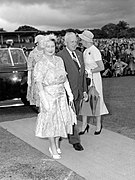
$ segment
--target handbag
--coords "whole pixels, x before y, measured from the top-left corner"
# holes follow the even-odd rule
[[[85,72],[84,76],[85,75],[87,87],[91,84],[91,80],[88,76],[88,74],[86,70]]]
[[[83,98],[80,102],[80,106],[79,115],[90,116],[99,116],[100,114],[100,97],[98,91],[96,89],[93,78],[93,74],[92,73],[91,86],[88,87],[88,99],[86,102]]]

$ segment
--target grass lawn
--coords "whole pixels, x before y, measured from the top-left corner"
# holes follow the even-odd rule
[[[135,76],[126,76],[122,77],[104,78],[103,79],[103,84],[104,100],[109,111],[109,115],[106,115],[102,117],[103,121],[103,128],[111,130],[129,137],[135,139]]]

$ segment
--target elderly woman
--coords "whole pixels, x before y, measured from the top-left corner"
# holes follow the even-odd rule
[[[36,63],[37,62],[42,58],[43,54],[43,42],[42,44],[44,36],[42,35],[37,35],[35,38],[35,42],[36,46],[30,53],[27,60],[28,72],[28,79],[27,84],[28,82],[27,95],[27,99],[30,103],[30,105],[37,105],[35,106],[39,107],[39,99],[37,94],[36,93],[36,84],[34,82],[34,78],[33,73],[34,67]]]
[[[93,33],[87,30],[86,30],[81,34],[79,34],[79,36],[84,47],[86,48],[83,54],[84,57],[85,69],[88,75],[88,78],[93,79],[95,86],[95,87],[99,94],[100,98],[100,103],[99,114],[95,116],[97,122],[96,127],[95,135],[99,135],[101,132],[102,128],[101,119],[101,115],[106,114],[108,114],[108,111],[104,102],[103,98],[102,85],[102,81],[100,73],[100,71],[102,71],[104,70],[104,66],[101,55],[100,51],[98,50],[96,46],[93,45],[93,40],[94,36]],[[80,132],[80,135],[85,133],[86,129],[88,132],[89,126],[88,124],[87,126],[87,117],[84,113],[83,117],[83,121],[82,132]],[[90,87],[92,85],[92,81],[91,80],[91,84]]]
[[[55,47],[56,37],[52,34],[48,35],[46,35],[44,39],[44,52],[43,56],[40,61],[37,62],[34,69],[34,73],[35,81],[37,85],[40,99],[40,112],[38,115],[36,129],[36,136],[42,138],[48,138],[50,143],[49,151],[51,155],[54,159],[60,159],[61,157],[61,152],[59,139],[60,137],[67,138],[67,134],[72,134],[73,132],[72,127],[75,122],[76,125],[76,115],[68,104],[67,100],[67,96],[66,93],[68,94],[69,98],[69,104],[73,104],[73,95],[71,91],[67,77],[67,74],[65,70],[63,60],[59,57],[55,55]]]

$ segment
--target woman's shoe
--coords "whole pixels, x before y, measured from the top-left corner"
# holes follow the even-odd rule
[[[95,135],[99,135],[101,133],[102,129],[102,124],[101,127],[99,131],[95,131],[94,134]]]
[[[55,153],[54,155],[51,149],[51,147],[49,147],[49,151],[51,155],[53,158],[53,159],[57,159],[56,160],[61,158],[62,157],[58,154],[55,155]]]
[[[60,148],[57,149],[58,154],[61,154],[62,153]]]
[[[88,134],[89,130],[89,126],[88,123],[84,131],[79,132],[79,135],[81,135],[85,134],[86,130]]]

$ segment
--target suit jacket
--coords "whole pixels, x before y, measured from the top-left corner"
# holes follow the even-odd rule
[[[65,47],[62,51],[58,52],[58,54],[57,55],[61,57],[63,59],[65,67],[65,69],[68,74],[67,76],[70,84],[71,89],[75,99],[76,100],[80,94],[80,98],[84,97],[83,96],[83,92],[87,92],[87,90],[86,79],[84,75],[85,71],[84,61],[83,60],[83,56],[82,52],[78,51],[80,50],[75,50],[75,52],[77,56],[81,66],[79,72],[71,56]]]

